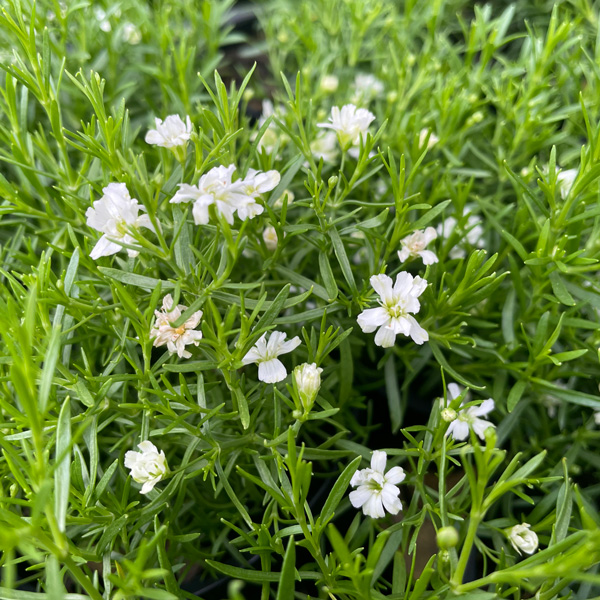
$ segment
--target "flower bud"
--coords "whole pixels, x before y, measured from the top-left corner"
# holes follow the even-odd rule
[[[444,550],[455,547],[458,543],[459,539],[458,533],[454,527],[448,526],[439,529],[437,533],[437,541],[438,547]]]
[[[338,89],[339,81],[337,76],[333,75],[326,75],[321,78],[320,87],[321,91],[328,93],[333,93]]]
[[[247,87],[244,91],[243,96],[243,100],[247,102],[254,97],[255,93],[254,89]]]
[[[275,228],[271,226],[269,226],[264,229],[262,236],[265,244],[268,250],[273,251],[277,250],[278,241],[278,237]]]
[[[300,399],[305,411],[309,411],[313,404],[321,385],[321,376],[322,368],[317,367],[316,363],[304,363],[294,369],[294,376],[296,385]]]
[[[522,523],[514,526],[507,533],[508,538],[512,545],[519,554],[523,552],[526,554],[532,554],[537,550],[539,542],[537,534],[530,530],[530,525],[526,523]]]
[[[453,421],[457,418],[457,414],[455,410],[450,408],[444,408],[441,412],[441,416],[444,421],[449,423]]]
[[[338,180],[338,176],[331,176],[328,180],[328,187],[331,188],[335,187],[337,184]]]

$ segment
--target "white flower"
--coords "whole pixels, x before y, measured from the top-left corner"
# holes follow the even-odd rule
[[[293,203],[295,198],[295,194],[289,190],[287,188],[275,202],[274,204],[274,208],[282,208],[283,206],[283,201],[285,196],[287,196],[287,205],[288,207]]]
[[[372,74],[357,73],[353,86],[354,90],[352,101],[355,104],[368,104],[373,99],[384,93],[384,84]]]
[[[268,343],[266,340],[266,332],[261,336],[257,342],[243,358],[241,362],[245,365],[253,363],[258,363],[258,380],[268,383],[275,383],[283,380],[288,375],[285,366],[278,360],[278,356],[292,351],[301,344],[299,337],[297,336],[286,342],[286,334],[279,331],[272,331]]]
[[[577,177],[578,173],[578,169],[570,169],[566,170],[562,170],[557,173],[556,182],[559,187],[561,197],[564,199],[568,196],[573,185]],[[560,169],[557,166],[557,171]]]
[[[145,139],[146,143],[163,147],[168,148],[185,145],[189,139],[192,132],[192,124],[189,116],[186,116],[186,122],[184,123],[179,115],[168,115],[164,121],[155,117],[155,123],[156,129],[152,129],[147,132]]]
[[[163,478],[167,470],[166,459],[164,451],[158,452],[156,446],[149,441],[143,441],[137,446],[142,452],[128,451],[125,455],[124,464],[126,468],[131,469],[131,477],[138,483],[142,483],[141,493],[146,494],[150,492],[159,481]]]
[[[321,78],[320,84],[320,89],[324,92],[329,93],[333,93],[338,89],[339,81],[338,77],[334,75],[326,75]]]
[[[135,45],[139,44],[142,38],[140,30],[132,23],[125,23],[122,30],[123,39],[131,45]]]
[[[398,251],[398,255],[401,262],[405,262],[410,257],[421,257],[424,265],[430,265],[438,262],[438,259],[434,252],[424,249],[429,243],[437,238],[437,231],[432,227],[428,227],[424,231],[418,230],[401,240],[402,250]]]
[[[92,228],[104,234],[96,244],[89,256],[94,260],[103,256],[107,256],[117,253],[122,249],[122,245],[117,242],[134,246],[135,240],[129,233],[130,229],[144,227],[154,231],[154,227],[146,214],[139,215],[140,211],[146,210],[136,199],[131,199],[125,183],[111,183],[102,190],[104,194],[101,199],[94,202],[93,207],[89,207],[86,212],[87,225]],[[136,257],[140,252],[127,248],[129,257]]]
[[[493,399],[486,399],[478,406],[472,406],[458,410],[456,419],[451,422],[446,432],[445,436],[452,435],[453,439],[457,441],[465,440],[469,435],[469,428],[484,441],[485,437],[485,431],[489,428],[495,428],[494,424],[479,417],[484,417],[494,410],[495,404]]]
[[[250,168],[246,176],[242,181],[242,190],[245,196],[247,197],[237,209],[238,217],[243,220],[248,218],[251,219],[260,214],[264,211],[264,207],[255,201],[261,195],[274,189],[280,183],[280,173],[275,170],[263,172]]]
[[[185,350],[185,346],[190,344],[199,345],[199,341],[202,337],[202,332],[194,330],[199,323],[202,316],[202,311],[198,311],[192,314],[190,318],[178,327],[173,327],[171,324],[178,320],[181,315],[188,307],[181,305],[173,306],[173,297],[169,294],[164,297],[161,311],[155,310],[156,321],[150,332],[150,337],[154,339],[154,346],[157,347],[167,344],[168,351],[172,353],[177,353],[180,358],[191,358],[191,353]]]
[[[431,149],[432,147],[436,145],[439,139],[430,129],[425,128],[420,131],[419,138],[419,146],[420,148],[424,146],[427,140],[427,149]]]
[[[106,12],[100,7],[96,7],[93,12],[96,19],[99,23],[100,29],[105,32],[111,32],[111,26],[110,22],[107,18]]]
[[[595,411],[594,414],[594,421],[596,425],[600,425],[600,411]]]
[[[321,378],[322,368],[317,367],[316,363],[305,363],[296,367],[293,372],[294,378],[301,402],[305,410],[310,410],[321,386]]]
[[[260,139],[257,146],[259,151],[264,150],[267,154],[271,154],[275,149],[279,143],[283,143],[288,139],[287,136],[281,133],[273,120],[271,122]],[[258,128],[262,127],[268,118],[275,115],[275,112],[273,104],[270,100],[265,99],[262,103],[262,114],[258,121]],[[256,140],[257,132],[252,134],[250,140],[252,141]],[[283,112],[283,107],[278,107],[279,111]]]
[[[388,455],[383,451],[373,451],[370,468],[363,469],[355,472],[350,482],[351,486],[359,488],[349,494],[350,503],[356,508],[362,508],[364,514],[373,518],[380,518],[385,516],[385,510],[394,515],[402,509],[402,504],[399,498],[400,491],[397,485],[405,479],[404,470],[400,467],[394,467],[384,474]]]
[[[345,149],[352,145],[359,145],[361,140],[365,141],[369,126],[376,117],[371,112],[363,108],[358,108],[351,103],[340,108],[334,105],[331,110],[330,123],[318,123],[317,127],[332,129],[337,132],[339,143]]]
[[[172,203],[178,203],[194,201],[192,213],[196,224],[207,224],[209,220],[209,205],[215,205],[217,211],[231,226],[236,210],[245,204],[250,204],[255,202],[244,193],[244,183],[241,179],[232,183],[232,176],[236,169],[234,164],[227,167],[223,166],[215,167],[202,176],[197,185],[180,184],[179,189],[170,201]]]
[[[418,276],[414,277],[406,272],[399,272],[394,285],[390,277],[384,274],[376,275],[370,278],[371,285],[380,298],[379,307],[365,310],[358,316],[357,321],[363,332],[370,333],[378,329],[375,338],[375,344],[385,348],[394,346],[396,335],[401,334],[411,337],[415,343],[420,345],[429,339],[428,333],[421,327],[410,313],[418,313],[420,309],[419,297],[427,287],[427,281]]]
[[[269,226],[264,229],[262,236],[265,244],[268,250],[273,251],[277,249],[278,242],[278,238],[277,233],[274,227]]]
[[[467,222],[465,227],[466,233],[463,237],[469,245],[479,248],[483,248],[485,244],[483,238],[484,231],[481,218],[475,214],[469,214],[472,207],[468,205],[464,207],[463,217],[468,215]],[[457,219],[451,216],[445,219],[442,223],[438,225],[437,230],[438,235],[445,238],[449,238],[453,232],[458,223]],[[466,253],[463,247],[464,240],[452,248],[449,253],[450,258],[464,258]]]
[[[324,163],[332,163],[336,161],[338,153],[338,144],[337,135],[332,130],[319,135],[311,142],[310,147],[312,154],[317,159],[323,158]]]
[[[522,523],[514,526],[507,533],[509,540],[514,548],[521,554],[523,552],[526,554],[532,554],[537,550],[539,542],[537,534],[533,531],[530,530],[530,525],[526,523]]]

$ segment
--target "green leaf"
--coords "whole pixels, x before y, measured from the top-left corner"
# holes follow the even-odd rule
[[[226,575],[232,578],[258,583],[275,582],[280,581],[281,573],[277,572],[264,572],[250,569],[246,569],[229,565],[215,561],[206,559],[206,562],[209,566]]]
[[[472,389],[484,390],[486,386],[479,386],[469,381],[452,368],[448,363],[436,343],[429,339],[429,345],[439,365],[447,372],[458,382]]]
[[[563,304],[570,306],[574,306],[576,302],[566,288],[564,283],[558,271],[552,271],[549,276],[553,292],[557,299]]]
[[[325,526],[333,517],[338,506],[345,494],[349,484],[363,457],[358,456],[345,468],[336,481],[327,498],[319,517],[321,526]]]
[[[434,207],[418,219],[412,226],[412,230],[417,230],[422,229],[438,216],[453,200],[449,199],[439,203]]]
[[[123,271],[106,267],[98,267],[98,270],[103,274],[122,283],[123,283],[148,290],[153,290],[160,284],[163,290],[175,288],[176,284],[172,282],[149,277]]]
[[[353,275],[351,266],[346,253],[345,248],[339,234],[333,225],[328,232],[333,245],[334,252],[342,269],[342,273],[352,292],[356,294],[357,290]]]
[[[56,458],[57,462],[54,473],[55,513],[57,524],[60,531],[64,532],[66,527],[66,518],[69,501],[70,486],[71,450],[71,424],[70,401],[68,397],[64,402],[59,415],[56,433]]]
[[[508,412],[511,412],[519,401],[523,393],[527,386],[527,381],[521,380],[516,382],[509,393],[507,400],[507,408]]]
[[[391,354],[385,365],[384,371],[386,392],[391,422],[392,433],[396,433],[401,426],[403,414],[403,408],[401,402],[401,397],[398,385],[398,375],[395,363],[394,356]]]
[[[277,593],[276,600],[294,600],[295,596],[295,581],[296,577],[295,562],[296,558],[294,536],[292,535],[289,539],[287,548],[285,554]]]

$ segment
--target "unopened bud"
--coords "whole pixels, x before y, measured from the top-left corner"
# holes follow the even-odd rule
[[[326,75],[321,78],[320,84],[320,88],[323,92],[332,93],[338,89],[339,81],[338,77],[334,75]]]
[[[332,176],[328,179],[328,184],[329,188],[332,188],[336,186],[338,182],[338,176],[334,176],[336,175]]]
[[[273,251],[277,250],[278,241],[278,237],[275,228],[271,226],[269,226],[264,229],[262,236],[265,244],[268,250]]]
[[[441,412],[441,416],[444,421],[449,423],[453,421],[457,418],[457,414],[455,410],[450,408],[444,408]]]
[[[305,410],[309,411],[317,395],[321,385],[321,376],[322,368],[317,367],[316,363],[304,363],[294,369],[294,376],[296,385],[300,399]]]
[[[444,550],[455,547],[458,543],[459,539],[459,536],[457,531],[454,527],[448,526],[439,529],[437,533],[437,541],[438,547]]]

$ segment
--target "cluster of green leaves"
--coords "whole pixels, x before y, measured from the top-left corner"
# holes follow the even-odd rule
[[[382,0],[273,0],[257,7],[272,71],[238,72],[229,86],[218,75],[236,68],[225,49],[243,38],[230,29],[231,0],[99,4],[6,0],[0,8],[0,307],[0,538],[1,598],[143,598],[252,597],[258,584],[262,598],[410,599],[470,596],[473,600],[536,593],[540,598],[589,597],[598,580],[598,440],[592,411],[600,409],[596,384],[600,291],[595,275],[598,263],[600,141],[597,63],[598,8],[585,1],[552,7],[547,2],[475,7],[463,0],[396,3]],[[195,183],[209,168],[234,163],[239,171],[278,169],[282,181],[265,200],[265,213],[252,221],[194,226],[187,209],[168,204],[180,183]],[[394,348],[384,351],[357,327],[356,316],[375,301],[368,277],[406,269],[429,281],[418,318],[431,339],[421,347],[400,336]],[[110,182],[123,182],[161,227],[147,237],[136,234],[140,257],[88,258],[98,234],[86,225],[85,211]],[[299,418],[292,385],[265,385],[240,361],[262,333],[276,328],[301,337],[304,344],[284,360],[287,366],[313,361],[323,369],[321,390],[311,413]],[[369,104],[377,119],[357,158],[342,154],[333,163],[314,157],[311,147],[331,107],[350,102],[357,73],[376,74],[385,90]],[[375,522],[349,506],[349,480],[362,461],[381,446],[408,473],[401,492],[405,508],[400,520]],[[496,402],[497,435],[459,445],[447,439],[437,400],[451,379]],[[149,328],[165,293],[202,315],[203,340],[188,361],[153,347]],[[141,496],[123,464],[124,453],[148,438],[166,453],[171,472],[148,496]],[[196,129],[183,155],[146,145],[142,137],[154,118],[189,113]],[[401,265],[396,254],[403,236],[452,217],[456,227],[434,243],[439,262],[424,269],[418,260]],[[523,520],[533,525],[544,550],[518,563],[504,530]],[[274,98],[275,115],[256,124],[246,114],[251,95]],[[422,550],[438,528],[454,526],[460,533],[457,547]],[[570,190],[557,179],[557,166],[579,170]],[[277,230],[278,247],[271,252],[261,236],[266,225]],[[340,79],[335,94],[322,89],[321,78],[334,72]],[[479,559],[476,578],[465,575],[474,548]],[[419,137],[425,128],[439,138],[428,150]],[[474,247],[466,235],[476,226],[483,234]]]

